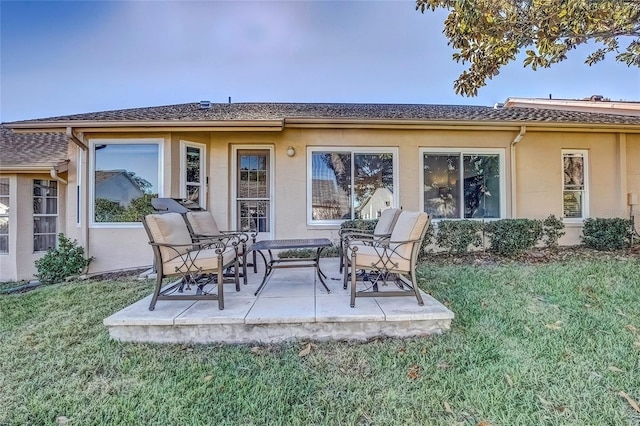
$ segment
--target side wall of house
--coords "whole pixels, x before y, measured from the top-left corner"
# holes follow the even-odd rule
[[[627,174],[627,192],[630,193],[635,194],[638,204],[633,206],[633,213],[635,217],[636,225],[636,229],[640,230],[640,134],[627,135],[626,144],[627,142],[627,154],[626,158]]]
[[[33,190],[34,180],[51,180],[51,176],[47,174],[31,174],[22,173],[9,175],[0,175],[9,178],[10,186],[9,229],[9,253],[0,255],[0,281],[20,281],[33,279],[36,272],[35,261],[43,256],[45,252],[34,252],[34,207]],[[58,183],[58,192],[56,233],[66,233],[67,200],[66,191],[66,185]]]

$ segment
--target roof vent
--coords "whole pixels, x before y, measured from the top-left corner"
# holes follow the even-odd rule
[[[500,102],[496,103],[495,103],[493,107],[495,109],[500,109],[504,107],[504,103],[498,103]]]
[[[210,109],[211,107],[211,102],[209,101],[200,101],[200,109]]]
[[[593,95],[590,97],[590,101],[599,102],[604,100],[604,97],[601,95]]]

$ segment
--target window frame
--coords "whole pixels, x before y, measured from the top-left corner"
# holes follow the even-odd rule
[[[507,218],[506,175],[506,165],[505,163],[506,153],[504,148],[461,148],[457,147],[443,148],[420,147],[419,152],[419,191],[420,209],[424,212],[424,187],[425,183],[424,176],[424,154],[455,154],[459,155],[461,160],[460,165],[463,166],[463,155],[498,155],[499,159],[499,171],[500,175],[499,179],[500,191],[500,195],[499,199],[500,205],[500,217],[496,218],[466,218],[462,217],[452,218],[432,218],[432,221],[436,223],[443,220],[463,220],[486,221],[494,221]],[[460,196],[463,203],[464,203],[463,185],[460,186]],[[463,167],[460,168],[460,172],[463,173]],[[461,209],[461,216],[463,216],[463,209]]]
[[[5,213],[0,212],[0,218],[7,218],[7,234],[0,234],[0,236],[5,237],[6,235],[7,241],[7,251],[0,251],[0,255],[6,255],[10,254],[9,246],[10,240],[10,226],[11,219],[10,221],[11,201],[11,178],[7,177],[0,177],[0,181],[6,180],[6,184],[8,189],[8,194],[0,194],[0,197],[8,199],[7,210]]]
[[[399,190],[400,192],[398,163],[399,151],[398,147],[392,147],[386,146],[382,147],[328,146],[309,146],[307,149],[307,171],[306,175],[307,183],[307,197],[306,204],[307,226],[322,226],[333,227],[341,225],[346,219],[317,220],[313,220],[312,215],[312,207],[313,198],[312,191],[313,163],[312,161],[314,152],[338,152],[351,153],[351,169],[353,174],[354,168],[354,158],[353,154],[392,154],[393,180],[393,202],[390,208],[396,208],[399,204]],[[353,203],[353,188],[351,194],[349,194],[350,202]],[[355,210],[352,204],[352,217]]]
[[[46,252],[51,248],[56,248],[58,243],[58,239],[57,237],[59,228],[60,198],[60,182],[50,179],[32,179],[31,194],[32,205],[36,198],[42,198],[43,200],[55,198],[56,200],[56,210],[55,214],[51,213],[36,213],[34,209],[32,212],[33,223],[32,230],[33,241],[32,250],[33,253],[42,253]],[[55,232],[53,232],[54,238],[54,246],[41,250],[36,250],[35,243],[35,237],[38,235],[50,235],[53,233],[35,233],[35,217],[55,217]],[[35,181],[46,182],[49,186],[52,182],[56,182],[56,193],[55,197],[39,196],[34,195]]]
[[[199,202],[200,207],[206,209],[207,195],[207,191],[208,183],[207,185],[206,156],[206,145],[199,143],[184,140],[180,140],[180,198],[187,198],[187,185],[191,183],[187,181],[187,170],[186,166],[187,152],[187,148],[195,148],[199,149],[201,153],[200,162],[200,178],[201,180],[199,184],[200,187]]]
[[[585,149],[562,149],[560,158],[561,172],[561,192],[560,197],[561,201],[562,217],[564,223],[574,223],[579,224],[583,223],[585,219],[589,218],[589,202],[590,198],[589,195],[590,191],[589,178],[589,150]],[[584,189],[582,191],[583,194],[582,199],[582,216],[579,218],[568,218],[564,217],[564,195],[565,191],[564,172],[564,162],[565,154],[579,154],[583,156],[583,185]]]
[[[89,198],[88,202],[89,212],[89,228],[143,228],[142,222],[95,222],[95,167],[96,163],[95,154],[95,145],[145,145],[154,144],[158,145],[158,197],[164,197],[164,138],[135,138],[117,139],[107,138],[103,139],[99,138],[94,138],[89,140],[89,146],[90,154],[88,155],[89,163]]]

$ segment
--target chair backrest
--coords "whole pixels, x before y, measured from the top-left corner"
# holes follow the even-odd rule
[[[163,263],[170,260],[185,252],[191,247],[187,246],[192,243],[192,239],[186,224],[181,214],[177,213],[166,213],[162,214],[150,214],[145,217],[143,223],[151,242],[167,244],[182,244],[186,246],[174,249],[167,247],[159,247]]]
[[[428,214],[424,212],[403,210],[400,214],[393,229],[390,239],[390,246],[394,247],[399,255],[407,259],[412,257],[412,251],[416,244],[420,245],[423,237],[430,222],[430,218]],[[399,243],[405,241],[411,241],[416,239],[416,243],[399,245],[393,243]]]
[[[391,234],[393,229],[402,210],[395,208],[390,208],[382,211],[374,230],[374,235],[387,235]]]
[[[215,235],[219,235],[220,231],[215,220],[209,211],[188,211],[185,215],[191,231],[195,235],[206,235],[210,236]]]

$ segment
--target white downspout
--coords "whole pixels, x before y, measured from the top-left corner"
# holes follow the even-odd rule
[[[510,145],[510,163],[511,185],[511,218],[517,218],[517,207],[516,187],[517,189],[516,180],[516,166],[515,145],[521,141],[526,133],[526,126],[522,125],[518,134],[513,140]]]

